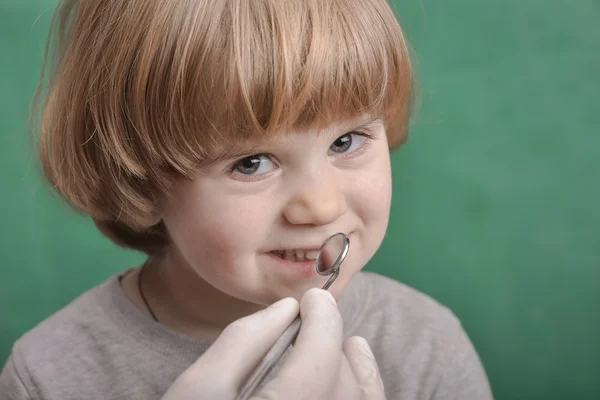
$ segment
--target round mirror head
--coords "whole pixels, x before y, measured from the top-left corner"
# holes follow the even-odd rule
[[[333,235],[326,240],[322,245],[315,260],[315,266],[317,273],[323,276],[327,276],[336,272],[340,267],[340,266],[347,256],[349,248],[349,239],[345,234],[340,232]]]

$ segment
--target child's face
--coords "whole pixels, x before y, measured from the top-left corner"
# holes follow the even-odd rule
[[[175,185],[162,215],[172,242],[172,262],[179,263],[222,292],[242,300],[265,305],[287,296],[299,298],[309,288],[322,286],[328,278],[317,274],[312,263],[305,260],[307,255],[294,250],[317,249],[332,233],[343,232],[350,237],[350,251],[341,268],[340,275],[330,290],[338,297],[350,280],[372,257],[382,242],[387,227],[391,198],[391,173],[388,144],[381,119],[360,118],[348,123],[333,125],[320,132],[294,132],[281,135],[268,142],[250,143],[237,149],[244,155],[204,168],[200,177],[191,182],[182,182]],[[280,250],[289,250],[286,260],[281,258]]]

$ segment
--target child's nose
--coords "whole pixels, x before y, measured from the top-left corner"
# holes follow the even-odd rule
[[[285,207],[284,212],[285,217],[290,223],[295,224],[326,225],[333,222],[346,212],[346,203],[344,193],[334,179],[327,179],[325,180],[315,181],[311,184],[306,185],[306,181],[302,182],[298,182],[297,189],[295,194]]]

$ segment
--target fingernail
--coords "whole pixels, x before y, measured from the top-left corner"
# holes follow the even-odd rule
[[[364,357],[356,370],[358,379],[366,385],[370,385],[377,378],[378,383],[384,392],[384,384],[378,369],[377,363],[368,343],[365,338],[359,337],[356,344],[362,355]]]
[[[365,354],[363,355],[365,355],[374,360],[375,358],[366,339],[365,339],[361,337],[360,338],[357,343],[358,348]]]
[[[361,338],[357,340],[356,345],[361,354],[357,359],[358,363],[356,365],[355,371],[358,381],[362,384],[368,386],[372,384],[376,379],[380,379],[375,359],[365,339]]]

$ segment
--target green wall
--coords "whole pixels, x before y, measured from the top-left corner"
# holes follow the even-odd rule
[[[497,399],[600,399],[600,233],[600,131],[599,127],[600,61],[600,2],[589,0],[564,1],[554,0],[455,1],[396,0],[397,12],[415,51],[421,89],[421,108],[415,118],[409,144],[393,156],[394,200],[388,238],[368,268],[412,285],[449,306],[461,318],[486,367]],[[54,0],[3,0],[0,6],[0,168],[2,218],[0,238],[0,363],[4,362],[15,339],[88,288],[142,259],[139,255],[118,249],[101,236],[87,219],[76,215],[54,198],[40,180],[26,125],[28,108],[39,74],[45,32]]]

